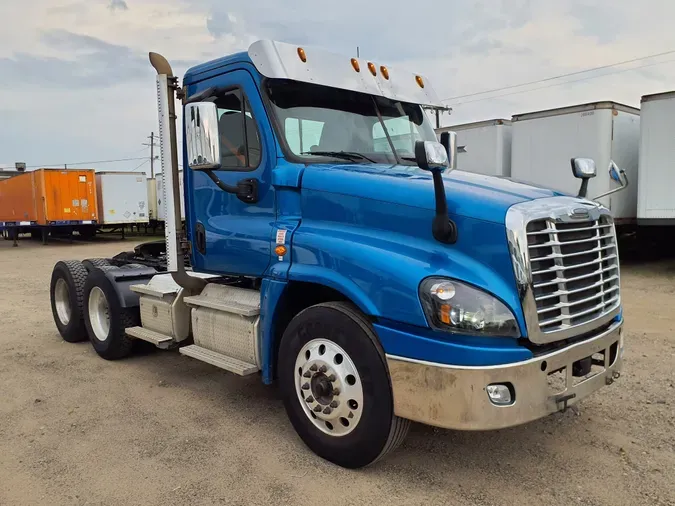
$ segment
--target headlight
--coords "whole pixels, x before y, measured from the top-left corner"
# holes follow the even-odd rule
[[[512,313],[502,302],[485,292],[457,281],[444,278],[428,278],[420,284],[420,296],[425,313],[431,326],[437,329],[461,334],[508,337],[520,337],[516,320]]]

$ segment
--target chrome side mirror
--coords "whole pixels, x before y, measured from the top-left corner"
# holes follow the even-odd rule
[[[417,141],[415,144],[415,159],[418,166],[424,170],[435,172],[436,171],[442,172],[444,170],[448,167],[448,153],[445,147],[440,142],[426,141]]]
[[[220,146],[218,128],[218,117],[216,105],[212,102],[196,102],[187,104],[184,111],[187,155],[189,167],[194,170],[204,170],[219,169],[221,162]]]
[[[582,179],[581,186],[577,197],[585,198],[587,194],[588,184],[588,180],[596,176],[596,165],[593,159],[587,158],[571,158],[571,164],[573,173],[576,178]]]
[[[448,165],[451,171],[456,168],[457,154],[459,150],[457,144],[457,134],[454,132],[448,131],[446,132],[442,132],[440,136],[440,142],[444,147],[448,155]]]
[[[593,159],[587,158],[574,158],[571,160],[572,168],[575,177],[581,179],[586,179],[590,178],[595,177],[597,172],[596,165]]]

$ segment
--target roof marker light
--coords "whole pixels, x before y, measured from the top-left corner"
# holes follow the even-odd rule
[[[389,80],[389,72],[386,66],[380,66],[380,71],[385,80]]]
[[[376,66],[371,62],[368,62],[367,66],[373,76],[376,76],[377,74]]]
[[[415,79],[418,85],[422,88],[424,88],[424,82],[421,76],[417,75],[416,75]]]
[[[307,59],[305,51],[302,47],[298,47],[297,52],[300,59],[303,63],[305,63]]]
[[[356,72],[360,72],[360,66],[358,60],[355,58],[351,58],[351,63],[353,67]]]

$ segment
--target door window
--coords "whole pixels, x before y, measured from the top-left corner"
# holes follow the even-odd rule
[[[252,170],[259,166],[261,158],[261,144],[257,126],[252,114],[248,100],[240,89],[235,89],[225,93],[215,101],[218,110],[221,159],[221,170]]]

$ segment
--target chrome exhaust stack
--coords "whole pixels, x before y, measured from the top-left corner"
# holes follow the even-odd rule
[[[163,197],[166,208],[165,234],[167,261],[167,270],[178,285],[192,292],[200,293],[206,285],[205,280],[194,276],[190,276],[185,267],[185,250],[183,246],[186,241],[182,230],[179,231],[181,220],[177,141],[176,130],[175,94],[178,87],[178,82],[168,61],[161,54],[150,52],[149,56],[150,62],[157,72],[156,80],[158,105],[159,127],[160,153],[163,183]]]

